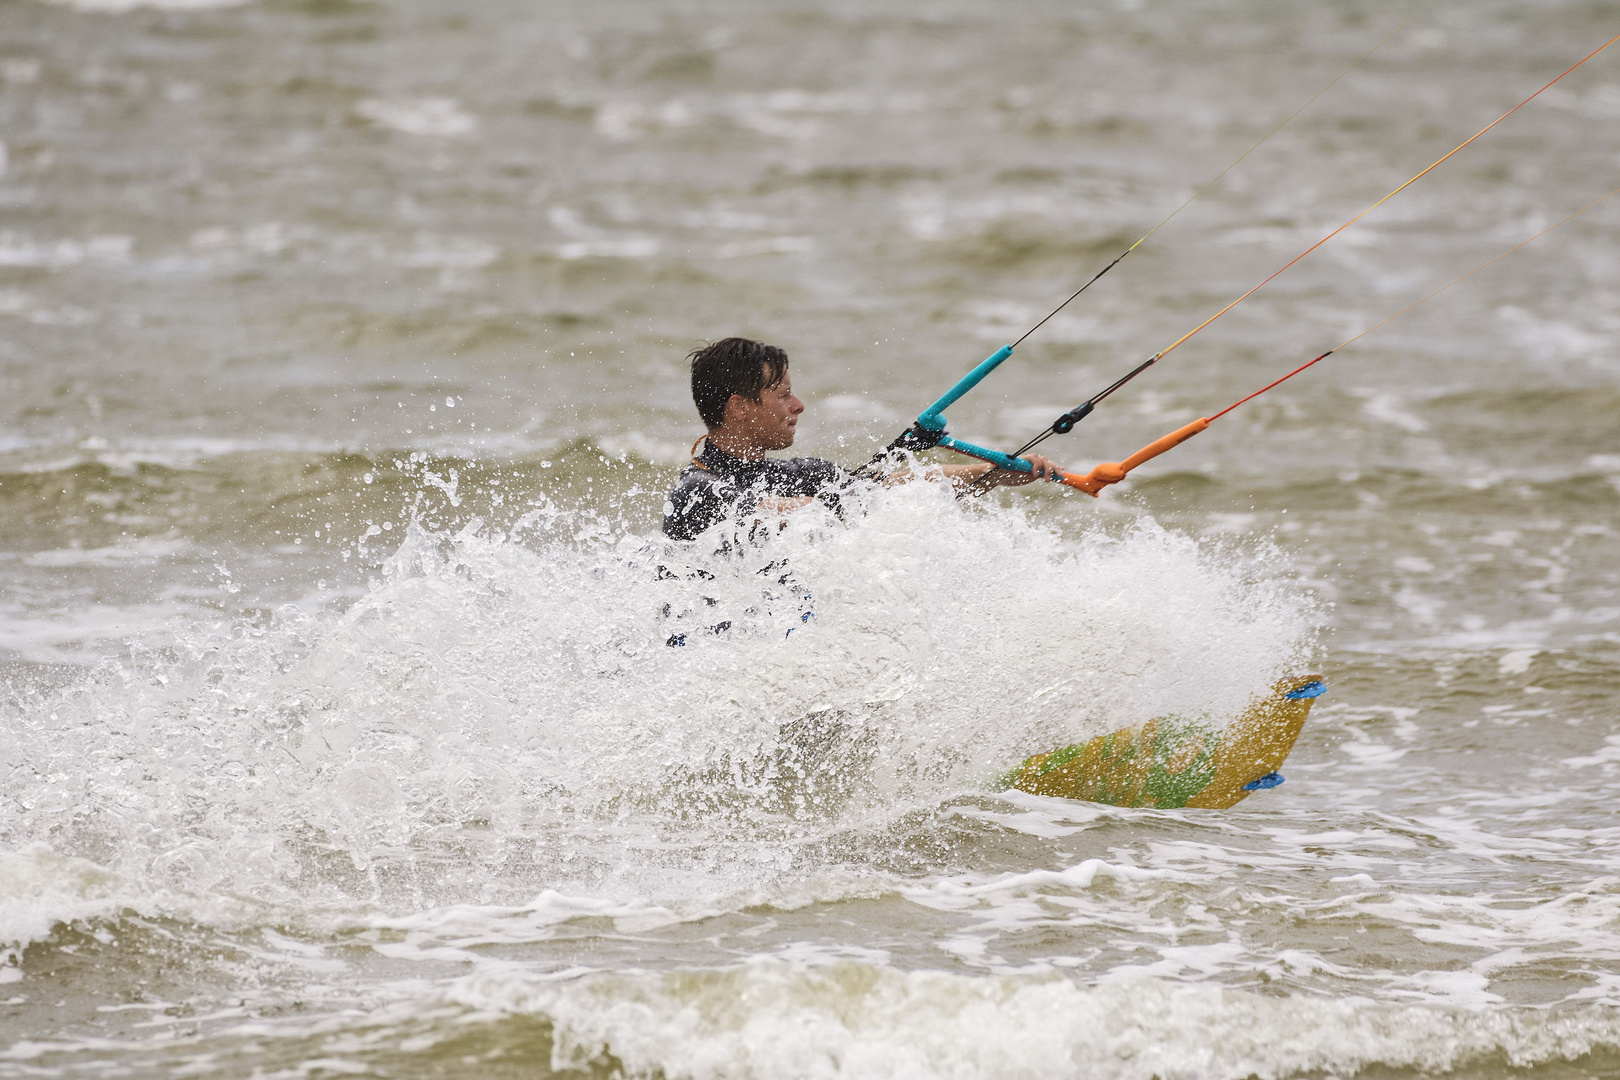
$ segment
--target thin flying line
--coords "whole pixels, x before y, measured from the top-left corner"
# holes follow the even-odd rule
[[[1620,187],[1605,195],[1498,256],[1451,282],[1420,300],[1349,339],[1337,348],[1342,349],[1389,322],[1503,259],[1590,209],[1620,193]]]
[[[1280,378],[1243,398],[1219,412],[1208,418],[1211,423],[1245,403],[1277,386],[1331,355],[1335,350],[1329,350],[1304,364]]]
[[[1058,314],[1092,285],[1188,206],[1211,188],[1233,169],[1368,58],[1420,15],[1427,11],[1437,0],[1428,0],[1422,6],[1303,104],[1291,113],[1235,160],[1177,207],[1127,249],[1101,270],[1013,343],[1015,348],[1053,317]]]
[[[1375,324],[1364,329],[1335,348],[1320,355],[1274,382],[1241,399],[1209,418],[1213,422],[1238,407],[1331,355],[1347,347],[1373,331],[1396,319],[1498,262],[1578,216],[1620,193],[1619,187],[1511,248]]]
[[[1150,237],[1217,182],[1352,71],[1366,61],[1374,53],[1431,6],[1436,0],[1427,2],[1319,91],[1269,132],[1206,185],[1185,201],[1134,245],[1132,249]]]
[[[1603,44],[1447,154],[1301,253],[1267,278],[1209,317],[1159,353],[1161,357],[1168,354],[1244,300],[1320,247],[1406,189],[1517,111],[1587,61],[1620,39],[1620,35],[1616,35]]]

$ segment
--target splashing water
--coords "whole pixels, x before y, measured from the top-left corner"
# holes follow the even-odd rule
[[[515,902],[546,888],[680,904],[684,874],[742,889],[850,858],[849,837],[871,836],[908,813],[976,788],[1024,755],[1171,712],[1228,717],[1309,649],[1314,607],[1273,554],[1219,549],[1142,522],[1068,537],[1000,505],[962,506],[943,485],[917,483],[855,499],[843,520],[820,510],[800,512],[714,554],[712,536],[689,546],[602,527],[599,512],[543,506],[502,528],[475,520],[452,532],[413,524],[368,591],[345,610],[284,608],[269,621],[194,629],[173,656],[127,659],[8,718],[0,842],[13,852],[41,842],[147,889],[271,900],[290,907]]]

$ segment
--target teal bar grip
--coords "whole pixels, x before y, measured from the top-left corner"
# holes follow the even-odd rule
[[[1008,345],[998,350],[972,370],[945,394],[928,407],[917,419],[918,426],[928,431],[938,432],[945,430],[946,422],[943,411],[972,389],[1011,355],[1014,346]],[[1029,467],[1026,462],[1023,471],[1028,471]],[[993,454],[997,452],[985,451]]]
[[[984,460],[1000,468],[1011,471],[1028,473],[1033,471],[1033,466],[1027,459],[1012,457],[998,451],[982,447],[945,436],[938,445],[952,449],[964,454]]]

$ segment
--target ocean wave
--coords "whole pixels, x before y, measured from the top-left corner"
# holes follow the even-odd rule
[[[172,1034],[19,1041],[0,1053],[0,1067],[40,1076],[136,1056],[152,1064],[184,1063],[194,1076],[230,1075],[248,1063],[295,1073],[451,1069],[492,1062],[528,1075],[664,1077],[688,1080],[775,1078],[1057,1077],[1078,1080],[1282,1080],[1303,1075],[1348,1075],[1367,1070],[1405,1079],[1482,1067],[1526,1069],[1566,1064],[1593,1076],[1613,1069],[1620,1032],[1612,1008],[1590,1004],[1556,1012],[1501,1006],[1474,1010],[1374,1002],[1364,997],[1266,993],[1143,978],[1092,988],[1059,976],[970,976],[941,971],[911,971],[858,959],[809,961],[762,957],[724,969],[608,972],[566,967],[545,975],[489,970],[407,998],[390,996],[363,1010],[333,1011],[312,991],[313,1016],[256,1018],[237,1008],[198,1018]],[[154,1025],[161,1028],[177,1007],[160,1001]]]
[[[1431,1073],[1499,1057],[1518,1067],[1574,1058],[1620,1045],[1620,1023],[1609,1008],[1589,1007],[1558,1014],[1501,1008],[1476,1011],[1379,1003],[1356,997],[1282,996],[1140,978],[1088,989],[1059,976],[976,977],[850,962],[810,965],[761,958],[728,970],[593,975],[555,982],[487,975],[468,976],[443,994],[446,1000],[474,1012],[546,1018],[553,1030],[552,1068],[619,1064],[627,1074],[690,1077],[1065,1077],[1125,1080],[1233,1080],[1288,1077],[1323,1071],[1339,1075],[1375,1067]]]

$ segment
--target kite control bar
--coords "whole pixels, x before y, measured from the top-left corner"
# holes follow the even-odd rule
[[[1200,418],[1142,448],[1121,462],[1098,464],[1087,474],[1059,471],[1050,478],[1054,481],[1080,490],[1095,497],[1104,487],[1120,482],[1133,469],[1179,445],[1206,429],[1211,422],[1211,418]],[[1026,459],[1014,457],[952,440],[951,448],[1012,471],[1029,472],[1033,468]]]
[[[916,453],[940,446],[990,463],[999,469],[1030,474],[1035,468],[1029,460],[957,439],[947,433],[944,411],[975,387],[1012,354],[1014,346],[1007,344],[985,359],[919,415],[916,422],[857,472],[866,470],[894,450]],[[1195,424],[1162,439],[1134,455],[1124,463],[1099,465],[1088,474],[1057,471],[1051,479],[1094,495],[1105,486],[1120,481],[1131,468],[1164,452],[1203,428]],[[1064,431],[1090,412],[1093,401],[1075,410]],[[1205,427],[1209,421],[1199,421]]]
[[[956,439],[947,433],[944,411],[976,386],[1012,355],[1014,345],[1005,345],[980,363],[919,415],[916,422],[869,462],[856,471],[861,472],[875,464],[893,451],[917,452],[938,447],[944,447],[989,462],[999,468],[1015,472],[1029,473],[1033,471],[1033,464],[1027,459]]]

